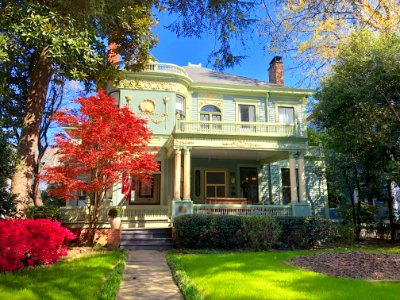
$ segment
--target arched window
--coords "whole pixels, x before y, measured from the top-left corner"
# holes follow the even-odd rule
[[[221,111],[219,108],[213,105],[206,105],[202,107],[200,113],[200,121],[220,121],[222,120]]]

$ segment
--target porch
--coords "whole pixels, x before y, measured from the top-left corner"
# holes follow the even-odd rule
[[[158,228],[173,227],[173,219],[179,215],[186,214],[209,215],[226,215],[249,216],[283,217],[300,216],[305,213],[304,206],[300,212],[298,205],[275,205],[223,204],[194,204],[190,201],[174,201],[171,207],[169,206],[120,206],[122,215],[122,228]],[[71,206],[61,208],[61,220],[64,225],[71,228],[85,228],[88,224],[88,220],[89,206]],[[99,228],[109,228],[109,223],[107,214],[110,206],[104,206],[100,208],[99,223]]]

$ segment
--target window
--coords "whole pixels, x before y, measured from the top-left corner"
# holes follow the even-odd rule
[[[119,107],[120,101],[120,93],[119,91],[116,91],[112,92],[108,95],[116,100],[115,101],[115,103],[114,101],[115,106]]]
[[[221,110],[217,107],[213,105],[206,105],[201,108],[200,115],[200,121],[209,122],[220,122],[222,119]],[[201,124],[201,129],[206,129],[206,130],[210,129],[210,128],[209,124]],[[211,129],[221,129],[221,125],[217,125],[213,124]]]
[[[176,113],[179,114],[180,117],[183,121],[185,118],[185,109],[186,111],[185,104],[185,99],[184,97],[180,95],[176,95]]]
[[[290,169],[288,168],[283,168],[281,169],[282,187],[282,204],[285,205],[290,204],[291,200],[291,193],[290,174]],[[296,169],[296,176],[297,192],[298,190],[298,169]]]
[[[211,197],[225,197],[226,195],[226,175],[224,171],[206,171],[205,173],[206,198]]]
[[[195,173],[195,196],[198,197],[201,195],[201,191],[200,187],[201,183],[201,175],[200,170],[196,170]]]
[[[278,106],[278,117],[279,123],[292,124],[294,123],[294,108],[292,107],[284,107],[280,106],[279,108]]]
[[[253,105],[243,105],[241,104],[237,107],[239,107],[239,122],[254,122],[256,121],[255,110],[255,106]]]

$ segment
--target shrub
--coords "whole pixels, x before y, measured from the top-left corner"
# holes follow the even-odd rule
[[[278,223],[273,219],[261,216],[247,217],[216,215],[185,215],[176,218],[174,222],[175,234],[175,246],[187,248],[220,248],[224,249],[235,248],[244,248],[256,250],[265,250],[270,248],[278,240],[281,231]]]
[[[350,223],[336,223],[338,224],[333,224],[334,232],[334,237],[335,241],[342,242],[350,242],[355,240],[356,234],[355,228],[354,224]]]
[[[116,207],[113,207],[109,209],[108,214],[109,217],[112,218],[120,217],[121,216],[121,212],[120,208]]]
[[[310,217],[281,217],[276,218],[282,229],[282,234],[278,244],[279,247],[288,248],[310,248],[319,243],[326,243],[331,241],[334,237],[334,233],[333,226],[330,220],[315,216]]]
[[[276,244],[278,240],[281,235],[281,230],[280,226],[276,220],[271,218],[260,216],[254,216],[250,217],[242,217],[243,228],[241,229],[240,234],[242,241],[242,245],[243,247],[255,250],[267,250],[271,248],[273,244]]]
[[[27,218],[32,219],[50,219],[55,221],[59,221],[60,219],[60,211],[58,207],[40,206],[36,207],[34,206],[30,206],[27,213]]]
[[[69,230],[61,226],[60,222],[57,222],[46,219],[38,219],[34,220],[28,219],[9,219],[5,220],[0,220],[0,271],[10,271],[23,268],[29,266],[52,263],[58,260],[62,256],[67,255],[67,243],[76,237]]]
[[[213,215],[185,215],[177,217],[174,221],[175,235],[175,247],[192,248],[221,248],[225,249],[230,248],[237,248],[239,245],[239,240],[238,233],[242,227],[242,222],[240,217],[235,216]]]

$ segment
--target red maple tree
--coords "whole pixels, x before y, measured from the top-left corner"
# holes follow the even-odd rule
[[[90,201],[89,212],[89,228],[88,243],[93,244],[95,230],[98,226],[99,214],[99,209],[104,199],[106,190],[121,180],[121,174],[126,172],[140,181],[147,182],[151,179],[151,173],[159,170],[154,155],[150,153],[147,146],[151,136],[151,132],[146,126],[147,121],[135,116],[127,107],[121,108],[115,107],[115,99],[107,96],[102,90],[96,95],[85,98],[79,98],[73,101],[81,106],[78,111],[70,110],[64,110],[57,113],[54,118],[58,123],[67,130],[69,134],[60,133],[55,136],[55,147],[58,151],[58,163],[54,166],[44,168],[42,178],[53,187],[49,190],[49,194],[65,199],[76,199],[80,191],[85,191]]]

